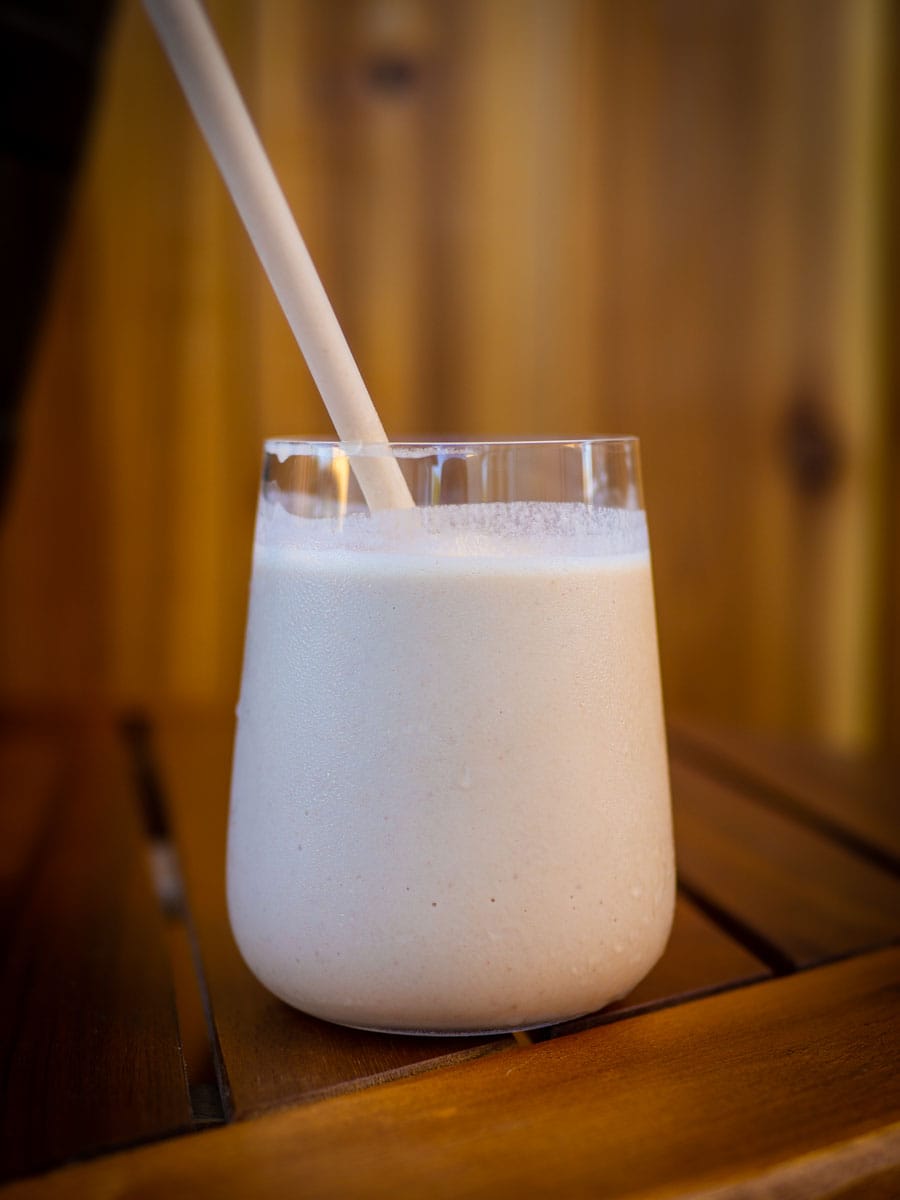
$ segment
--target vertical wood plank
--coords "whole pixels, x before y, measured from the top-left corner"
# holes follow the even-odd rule
[[[157,694],[166,689],[164,644],[168,601],[161,584],[169,582],[167,555],[172,531],[166,519],[178,412],[174,365],[181,322],[187,317],[182,265],[191,239],[183,217],[186,121],[171,72],[139,6],[122,6],[117,12],[90,151],[83,168],[81,206],[85,252],[83,359],[80,375],[86,409],[84,417],[96,446],[97,473],[83,477],[79,489],[99,497],[98,533],[104,546],[98,572],[106,606],[104,670],[99,684],[127,704],[137,704],[146,693]]]
[[[797,534],[792,491],[784,467],[784,408],[800,404],[802,413],[819,392],[820,378],[808,378],[817,366],[799,346],[798,323],[808,302],[816,315],[808,322],[814,329],[819,322],[822,284],[820,263],[812,295],[804,287],[801,265],[810,234],[799,226],[811,201],[814,207],[808,221],[820,223],[815,198],[823,181],[803,182],[809,173],[806,129],[804,32],[808,14],[801,5],[782,6],[781,11],[768,4],[761,30],[760,68],[766,84],[761,94],[761,126],[752,185],[758,220],[753,232],[754,264],[747,279],[752,296],[748,340],[755,349],[747,357],[748,380],[760,417],[751,433],[749,456],[753,466],[755,521],[745,529],[748,569],[742,581],[755,611],[766,615],[755,630],[752,662],[744,673],[747,719],[786,725],[803,706],[808,677],[795,666],[805,653],[813,614],[801,617],[811,600],[805,582],[810,563],[807,538]],[[796,581],[799,573],[802,601],[786,604],[786,580]]]
[[[156,585],[157,598],[163,601],[166,625],[161,633],[165,693],[196,699],[217,695],[234,697],[240,668],[243,622],[243,602],[249,570],[253,512],[257,487],[258,449],[252,439],[258,424],[248,331],[252,325],[251,273],[260,271],[241,223],[205,143],[190,120],[179,202],[181,219],[190,236],[185,239],[179,270],[185,297],[169,369],[173,398],[163,444],[168,448],[168,475],[159,481],[157,500],[165,519],[164,568],[167,586]],[[238,79],[247,78],[246,17],[240,5],[230,0],[210,6],[210,12]],[[135,626],[130,631],[130,641],[139,641],[144,630]],[[174,78],[167,85],[177,94]]]
[[[341,10],[332,9],[332,37],[338,44],[335,59],[335,117],[343,133],[341,158],[331,186],[343,220],[339,246],[341,295],[348,312],[347,333],[388,433],[420,433],[433,428],[424,359],[437,282],[431,272],[426,185],[428,122],[429,110],[437,83],[435,48],[439,35],[436,6],[423,0],[357,0]]]
[[[342,6],[323,6],[316,0],[264,0],[243,10],[252,59],[248,80],[251,89],[248,96],[264,144],[317,269],[344,325],[347,313],[338,294],[335,256],[336,206],[330,185],[333,170],[334,142],[340,131],[334,115],[334,70],[327,33],[328,25]],[[259,467],[258,448],[264,436],[330,436],[332,430],[322,402],[272,290],[260,267],[251,270],[254,315],[251,350],[255,371],[253,402],[258,420],[253,432],[254,468]]]
[[[545,174],[555,180],[553,203],[545,201],[544,225],[552,231],[547,240],[542,285],[547,294],[544,309],[544,369],[540,381],[540,402],[547,417],[544,431],[569,436],[633,431],[620,421],[605,376],[604,365],[610,351],[608,334],[609,314],[617,300],[608,286],[612,248],[609,232],[610,214],[615,202],[611,187],[616,150],[609,131],[616,49],[609,28],[609,5],[583,0],[572,0],[559,10],[544,10],[544,23],[555,14],[554,77],[549,85],[553,99],[553,159]]]
[[[818,735],[847,746],[864,745],[878,734],[871,706],[879,692],[877,659],[879,582],[884,569],[885,544],[878,533],[884,501],[884,440],[878,428],[885,408],[877,374],[877,288],[872,267],[885,242],[878,224],[884,183],[876,155],[885,54],[879,29],[885,6],[876,3],[818,6],[815,15],[801,6],[785,6],[768,22],[768,51],[774,85],[767,91],[769,113],[759,185],[766,221],[759,261],[772,265],[757,277],[758,299],[754,306],[757,348],[750,361],[768,427],[753,530],[753,570],[748,582],[758,620],[753,637],[757,650],[747,677],[749,721]],[[788,300],[781,314],[764,302]],[[771,284],[782,263],[778,289]]]
[[[896,466],[900,461],[900,286],[900,223],[888,220],[887,241],[881,285],[883,305],[879,320],[883,344],[884,393],[887,405],[887,426],[885,442],[888,470],[884,524],[888,548],[887,579],[881,606],[881,625],[885,632],[884,657],[887,667],[881,690],[881,740],[896,760],[900,758],[900,591],[900,473]],[[885,213],[900,211],[900,46],[900,16],[893,5],[886,12],[887,77],[884,88],[888,116],[883,127],[883,159],[885,163],[886,189],[882,199]]]
[[[106,460],[97,435],[96,400],[86,382],[89,327],[86,311],[90,290],[91,256],[86,247],[84,213],[77,208],[64,246],[23,411],[11,491],[0,529],[0,690],[20,703],[52,699],[58,701],[99,692],[109,676],[108,633],[112,618],[105,574],[110,566],[105,507]]]
[[[847,62],[840,112],[843,163],[837,194],[837,278],[832,331],[836,396],[848,457],[845,492],[828,545],[825,573],[825,630],[821,641],[830,648],[820,685],[828,707],[820,726],[825,737],[844,747],[871,745],[880,731],[876,707],[883,691],[880,678],[888,668],[883,655],[884,631],[878,628],[879,599],[884,589],[889,551],[882,516],[890,502],[888,472],[898,468],[889,451],[889,427],[881,311],[884,298],[882,271],[889,237],[887,200],[890,165],[884,161],[884,133],[891,110],[887,85],[890,60],[888,0],[864,0],[841,9],[841,40]]]
[[[553,427],[559,420],[541,386],[544,340],[545,256],[552,256],[558,244],[558,226],[542,227],[543,211],[555,208],[559,180],[544,170],[545,160],[556,161],[551,142],[557,131],[549,118],[556,106],[548,93],[559,72],[560,42],[540,43],[540,6],[498,0],[488,5],[466,4],[461,66],[467,77],[459,114],[458,200],[466,219],[458,253],[454,289],[459,325],[458,417],[461,427],[472,434],[536,433]],[[568,4],[557,9],[567,15]]]

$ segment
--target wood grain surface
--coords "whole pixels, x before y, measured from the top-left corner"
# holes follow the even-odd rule
[[[677,852],[680,875],[692,892],[735,921],[769,947],[785,966],[801,967],[887,943],[900,935],[900,878],[825,836],[754,800],[736,785],[713,777],[677,759],[671,764]]]
[[[849,841],[863,852],[900,870],[900,762],[886,754],[851,755],[827,746],[695,722],[676,722],[671,734],[673,750],[701,763],[706,771],[722,773],[750,787],[785,810],[807,818],[841,840]]]
[[[24,859],[28,866],[4,897],[5,919],[15,910],[0,968],[0,1130],[0,1178],[36,1171],[74,1157],[189,1129],[191,1121],[161,910],[154,895],[127,760],[109,724],[80,724],[55,745],[46,759],[34,759],[30,743],[16,763],[0,749],[5,827],[13,808],[26,831],[40,824],[40,852]]]
[[[282,1197],[292,1193],[318,1198],[422,1196],[521,1197],[671,1197],[742,1184],[791,1162],[860,1137],[882,1137],[881,1174],[897,1169],[900,1075],[895,1066],[900,950],[892,949],[562,1038],[198,1135],[115,1156],[10,1189],[9,1200],[164,1194],[173,1198],[196,1195],[198,1186],[218,1196]]]
[[[900,1193],[900,1124],[893,1124],[887,1128],[839,1142],[814,1152],[789,1159],[739,1182],[734,1181],[690,1194],[692,1200],[812,1200],[895,1200]]]
[[[395,434],[638,434],[642,440],[666,693],[674,709],[862,743],[888,720],[879,707],[900,605],[888,568],[892,411],[879,361],[900,343],[881,334],[892,311],[878,275],[896,275],[895,218],[878,129],[892,111],[884,80],[898,41],[890,0],[659,4],[658,0],[331,0],[209,0],[208,9],[389,431]],[[328,434],[328,418],[140,5],[119,5],[91,140],[23,410],[20,455],[0,550],[0,694],[15,699],[101,693],[117,703],[231,702],[236,692],[261,437]]]

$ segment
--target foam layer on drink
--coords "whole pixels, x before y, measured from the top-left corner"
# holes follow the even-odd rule
[[[309,517],[289,511],[279,499],[262,501],[257,516],[256,547],[269,549],[378,551],[395,555],[436,554],[460,557],[525,556],[605,557],[647,553],[648,547],[646,518],[643,511],[568,503],[546,503],[530,502],[445,505],[407,510],[390,510],[371,514],[358,510],[339,517]]]
[[[447,1032],[525,1027],[594,1010],[629,990],[660,956],[670,928],[674,894],[671,826],[650,569],[643,515],[560,505],[490,505],[431,514],[400,539],[390,535],[391,514],[349,519],[334,529],[288,514],[264,514],[254,568],[233,779],[228,875],[231,920],[242,954],[266,986],[299,1008],[336,1021],[376,1028]]]

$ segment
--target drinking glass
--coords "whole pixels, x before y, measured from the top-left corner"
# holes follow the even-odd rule
[[[530,1028],[590,1013],[628,992],[659,959],[669,935],[674,905],[674,856],[651,572],[636,439],[630,437],[532,442],[407,443],[384,446],[277,440],[265,443],[233,771],[227,865],[229,915],[241,953],[261,983],[294,1007],[344,1025],[404,1033],[465,1034]],[[355,480],[354,462],[386,453],[396,456],[416,507],[369,513]]]

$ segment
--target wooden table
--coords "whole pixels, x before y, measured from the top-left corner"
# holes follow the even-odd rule
[[[240,961],[225,916],[223,866],[231,728],[229,719],[195,715],[156,721],[6,715],[0,727],[0,937],[2,941],[2,1156],[3,1200],[41,1196],[511,1196],[896,1197],[900,1195],[900,838],[896,778],[890,767],[683,725],[671,730],[671,758],[681,884],[673,939],[661,963],[627,1000],[594,1017],[524,1035],[470,1039],[401,1038],[344,1030],[294,1012],[263,991]]]

